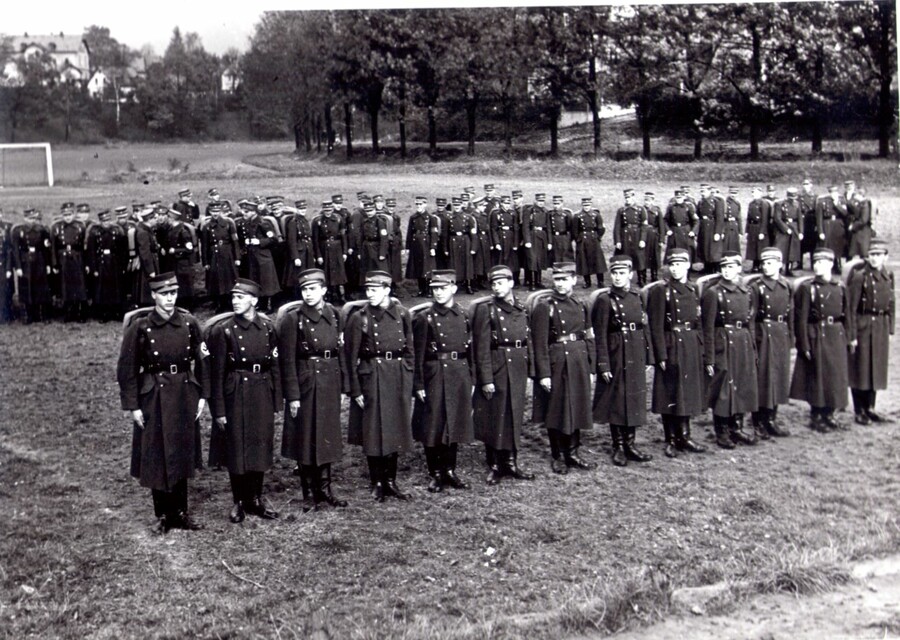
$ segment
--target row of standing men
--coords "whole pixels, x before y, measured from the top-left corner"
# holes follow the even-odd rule
[[[844,428],[833,415],[846,404],[848,385],[853,391],[857,423],[882,420],[874,410],[875,391],[887,385],[887,337],[894,332],[893,275],[885,269],[886,244],[879,239],[871,243],[864,266],[853,271],[847,287],[833,276],[834,252],[824,247],[813,254],[814,277],[792,288],[782,275],[782,252],[770,247],[761,256],[763,274],[746,284],[741,276],[741,255],[727,251],[720,261],[721,275],[701,292],[688,278],[690,252],[676,248],[667,253],[668,278],[641,291],[633,286],[634,266],[629,256],[614,256],[610,262],[611,286],[582,301],[573,296],[577,266],[569,261],[552,265],[553,289],[522,301],[515,295],[513,270],[501,264],[488,270],[493,294],[464,309],[455,299],[459,283],[454,270],[434,270],[428,281],[435,301],[407,310],[390,293],[393,277],[386,271],[370,271],[363,280],[366,301],[338,309],[324,300],[328,284],[323,269],[304,270],[298,278],[301,300],[281,308],[275,322],[256,312],[261,290],[257,282],[240,279],[232,289],[233,312],[215,320],[204,332],[193,317],[175,307],[178,285],[173,273],[155,277],[150,284],[155,308],[127,325],[118,366],[122,405],[134,419],[132,474],[153,491],[160,529],[197,526],[187,512],[186,481],[193,473],[197,445],[194,413],[200,398],[208,398],[216,426],[210,457],[223,457],[231,475],[234,503],[231,520],[240,523],[247,512],[267,518],[277,517],[262,497],[262,476],[272,463],[274,413],[284,410],[283,456],[297,460],[305,501],[344,506],[332,491],[331,464],[342,459],[341,394],[351,399],[347,442],[360,446],[367,459],[373,499],[410,497],[397,484],[397,455],[417,440],[424,445],[430,493],[468,486],[457,471],[457,447],[479,439],[485,446],[489,485],[504,477],[533,478],[517,464],[529,378],[534,381],[534,421],[546,425],[554,473],[594,467],[580,453],[581,431],[601,422],[609,424],[615,466],[652,459],[635,445],[636,430],[647,423],[645,365],[655,368],[650,410],[661,415],[668,456],[705,450],[691,439],[690,419],[712,408],[717,445],[725,449],[788,433],[777,421],[777,408],[791,397],[811,404],[810,426],[817,431]],[[799,353],[791,376],[789,362],[792,343]],[[754,431],[744,432],[743,416],[750,412]]]

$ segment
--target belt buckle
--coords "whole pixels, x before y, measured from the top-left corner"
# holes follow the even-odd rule
[[[450,360],[454,361],[458,360],[458,352],[456,351],[451,351],[450,354]]]
[[[743,328],[743,323],[741,320],[737,320],[735,323],[735,327],[739,329]]]
[[[826,322],[829,326],[830,325],[834,324],[834,317],[832,316],[828,316],[826,320]]]
[[[632,322],[628,324],[628,329],[631,331],[635,331],[636,329],[636,323]]]
[[[783,315],[779,315],[778,317],[777,315],[777,320],[779,323],[784,321],[784,317]]]
[[[173,364],[169,366],[170,373],[173,374],[177,374],[178,372],[178,366],[177,364]]]
[[[259,364],[253,364],[252,367],[252,372],[255,373],[260,373],[261,369],[261,365]]]
[[[384,358],[387,360],[392,360],[393,358],[393,352],[387,352],[384,354]]]
[[[322,355],[322,358],[325,359],[330,359],[331,357],[331,350],[329,349],[330,350],[325,350]]]
[[[520,348],[523,346],[521,340],[515,340],[514,344],[515,348]]]

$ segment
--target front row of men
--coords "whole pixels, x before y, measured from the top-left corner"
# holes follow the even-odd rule
[[[234,499],[230,520],[241,523],[247,513],[268,519],[278,517],[262,496],[262,475],[273,464],[274,414],[284,407],[283,456],[297,461],[305,508],[347,505],[333,494],[331,465],[342,458],[341,393],[350,396],[348,443],[360,446],[368,461],[371,494],[376,501],[409,498],[397,483],[397,458],[416,441],[423,443],[432,493],[468,487],[457,471],[457,447],[477,439],[485,445],[489,485],[507,477],[533,479],[517,460],[525,414],[527,379],[534,379],[534,421],[546,424],[555,474],[594,467],[579,454],[581,430],[609,423],[615,466],[652,459],[635,446],[636,430],[647,423],[645,366],[654,366],[651,410],[662,417],[667,457],[706,450],[691,439],[690,419],[712,408],[717,445],[726,448],[789,434],[776,420],[778,406],[793,398],[811,404],[810,427],[818,431],[844,428],[833,415],[846,405],[848,384],[852,389],[857,423],[882,420],[874,410],[875,390],[886,388],[888,340],[894,319],[893,275],[885,269],[886,244],[874,239],[865,265],[851,274],[848,287],[832,276],[833,252],[821,248],[814,255],[814,277],[793,289],[781,275],[782,253],[773,247],[762,252],[762,276],[744,283],[738,253],[728,253],[721,259],[721,278],[701,292],[688,279],[689,251],[677,248],[667,254],[668,278],[641,291],[633,287],[631,258],[616,255],[610,263],[611,286],[585,301],[574,298],[575,264],[558,262],[553,268],[553,290],[524,303],[513,294],[513,272],[503,264],[490,270],[492,294],[465,310],[455,301],[456,275],[452,270],[436,270],[429,281],[435,301],[407,310],[390,295],[391,275],[378,270],[365,277],[366,302],[339,309],[324,301],[328,286],[323,271],[309,268],[298,279],[302,300],[281,311],[277,324],[256,310],[260,292],[256,282],[240,278],[232,289],[233,313],[219,318],[204,331],[194,317],[176,307],[178,281],[171,272],[150,279],[154,308],[127,321],[118,367],[122,406],[134,421],[131,473],[152,491],[159,530],[200,527],[187,512],[187,479],[193,475],[199,453],[199,416],[208,397],[214,421],[209,463],[228,466]],[[790,343],[797,345],[798,358],[790,376]],[[742,419],[750,412],[754,430],[746,433]]]

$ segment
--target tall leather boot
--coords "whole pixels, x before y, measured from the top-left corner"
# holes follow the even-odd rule
[[[248,472],[245,476],[247,483],[248,494],[252,494],[252,499],[250,507],[245,506],[245,510],[263,519],[277,519],[278,513],[269,505],[267,500],[262,496],[264,475],[263,472]]]
[[[637,285],[642,288],[646,283],[647,272],[645,268],[637,271]]]
[[[622,428],[617,425],[610,424],[610,431],[612,442],[612,463],[616,466],[622,467],[627,466],[628,459],[625,454],[623,448],[623,433]]]
[[[593,469],[596,465],[588,462],[580,458],[578,454],[580,446],[580,430],[575,430],[568,440],[568,446],[563,451],[566,466],[584,470],[588,470]]]
[[[486,484],[491,485],[496,485],[500,483],[503,472],[501,464],[508,464],[507,457],[509,452],[506,451],[489,448],[490,454],[489,471],[486,477]]]
[[[714,426],[716,438],[716,443],[720,448],[729,449],[734,449],[736,446],[729,435],[728,428],[728,419],[723,417],[714,416]]]
[[[654,268],[650,269],[651,274],[650,279],[651,277],[651,282],[654,282],[658,280],[658,270]]]
[[[705,446],[698,444],[691,440],[690,421],[690,417],[681,417],[678,424],[680,447],[682,449],[694,453],[702,453],[707,450]]]
[[[652,460],[652,455],[641,452],[635,445],[636,433],[636,426],[626,426],[619,429],[624,429],[625,433],[623,444],[623,449],[625,454],[628,459],[637,462],[648,462]]]
[[[771,436],[765,428],[765,423],[768,410],[764,408],[761,408],[757,411],[751,413],[751,419],[753,428],[753,432],[758,440],[770,440]]]
[[[468,489],[469,485],[462,480],[456,473],[457,455],[458,445],[455,443],[448,446],[446,444],[443,448],[443,470],[446,483],[450,486],[457,489]]]
[[[229,474],[229,478],[233,496],[233,507],[228,517],[232,523],[239,523],[244,521],[245,517],[245,512],[243,506],[243,497],[242,476],[235,474]]]
[[[485,460],[488,467],[492,467],[495,463],[496,450],[489,445],[485,445]]]
[[[591,275],[587,274],[583,276],[584,283],[583,285],[585,289],[590,289],[591,285]]]
[[[504,475],[508,475],[516,479],[525,480],[535,480],[535,475],[519,467],[517,459],[518,455],[517,451],[508,452],[508,454],[505,461],[506,467],[501,469]]]
[[[382,469],[384,462],[384,458],[379,456],[367,456],[369,470],[370,482],[370,489],[372,497],[376,502],[384,502],[384,490],[382,476]]]
[[[551,460],[551,469],[554,473],[565,476],[568,472],[568,467],[562,459],[561,446],[560,441],[563,436],[560,432],[554,429],[547,429],[550,446],[552,459]]]
[[[316,498],[316,503],[326,503],[334,507],[346,507],[348,503],[344,500],[339,499],[334,496],[332,488],[332,481],[331,464],[328,463],[317,467],[318,485],[318,492]]]
[[[403,492],[398,486],[396,482],[397,468],[399,454],[395,452],[385,457],[386,468],[385,472],[384,487],[385,495],[392,495],[398,499],[404,501],[409,500],[409,495]]]
[[[315,508],[314,495],[314,491],[317,475],[317,470],[315,465],[300,465],[298,469],[301,480],[302,498],[301,508],[305,512],[311,511]]]
[[[673,458],[677,458],[677,452],[678,442],[675,435],[675,427],[674,423],[676,419],[670,416],[664,415],[662,417],[662,423],[664,431],[665,443],[664,453],[666,457]]]
[[[436,447],[425,447],[425,452],[426,462],[431,479],[426,490],[431,493],[438,493],[443,491],[444,484],[443,470],[441,464],[440,446]]]
[[[866,407],[864,411],[867,416],[870,420],[872,422],[878,423],[887,421],[883,416],[875,412],[874,407],[875,407],[877,390],[870,390],[866,392]]]
[[[748,434],[743,431],[743,414],[737,414],[732,416],[728,420],[728,426],[731,438],[736,443],[751,446],[757,443],[755,436]]]
[[[775,408],[768,411],[764,421],[764,427],[770,435],[777,437],[786,437],[790,435],[789,430],[779,425],[777,421],[777,405]]]

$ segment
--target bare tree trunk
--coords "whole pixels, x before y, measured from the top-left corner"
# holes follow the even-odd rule
[[[372,140],[372,149],[373,155],[377,157],[380,153],[378,129],[379,110],[369,109],[370,132]]]
[[[467,155],[474,156],[475,152],[476,118],[478,94],[474,88],[470,88],[467,93],[466,107],[467,123]]]
[[[601,149],[601,122],[599,114],[599,99],[597,87],[597,79],[596,56],[591,55],[589,67],[589,82],[590,88],[588,92],[588,100],[592,116],[593,132],[593,153],[595,158],[599,156]]]
[[[508,161],[512,156],[512,130],[513,104],[512,100],[508,93],[504,93],[501,98],[502,104],[502,109],[504,124],[504,153]]]
[[[694,135],[694,139],[693,158],[696,160],[701,160],[703,153],[703,135],[701,131],[695,129]]]
[[[822,125],[822,110],[821,103],[813,98],[811,109],[811,115],[812,119],[811,126],[811,150],[813,155],[819,155],[822,151],[823,136]],[[824,47],[820,44],[816,49],[816,54],[814,70],[814,79],[816,91],[820,91],[823,83],[825,74],[824,61]]]
[[[303,143],[302,122],[298,120],[294,122],[293,128],[295,143],[295,151],[298,152],[300,151]]]
[[[406,86],[404,82],[400,82],[398,93],[399,101],[399,112],[398,116],[401,158],[405,160],[407,156],[406,139],[406,112],[407,108],[406,101]]]
[[[761,84],[762,72],[761,42],[762,38],[758,27],[754,24],[751,29],[752,51],[752,60],[754,89],[759,90]],[[747,102],[749,106],[749,126],[750,160],[759,160],[759,114],[758,109],[748,98]]]
[[[436,121],[434,111],[434,106],[430,105],[427,109],[428,129],[429,154],[432,159],[436,156],[436,152],[437,135],[436,128]]]
[[[334,151],[335,138],[335,134],[332,116],[332,105],[328,102],[324,108],[324,112],[326,136],[326,146],[327,154],[329,155]]]
[[[344,102],[344,123],[345,129],[346,151],[346,156],[349,160],[353,156],[352,137],[352,110],[350,102]]]
[[[558,134],[559,130],[559,121],[561,114],[561,105],[555,101],[554,102],[550,109],[550,120],[549,124],[550,134],[550,153],[551,157],[557,157],[559,150]]]
[[[321,114],[316,114],[314,121],[315,130],[314,134],[316,145],[316,152],[321,154],[322,148],[322,137]]]
[[[878,60],[880,84],[879,89],[878,124],[879,151],[877,157],[888,158],[890,151],[890,137],[894,117],[893,113],[896,102],[891,100],[892,65],[896,64],[896,52],[892,57],[890,39],[893,27],[896,21],[895,14],[896,6],[895,2],[878,2],[878,8],[880,32],[879,60]]]

